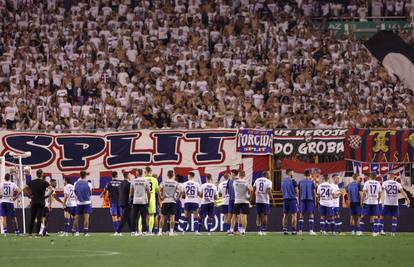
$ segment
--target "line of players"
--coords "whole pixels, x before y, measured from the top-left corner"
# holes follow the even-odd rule
[[[246,179],[243,171],[232,170],[230,174],[225,174],[223,180],[216,186],[210,174],[206,174],[206,182],[201,185],[194,180],[195,176],[194,172],[189,172],[187,181],[183,183],[182,176],[176,176],[173,171],[168,171],[166,179],[159,185],[155,175],[152,175],[150,167],[146,167],[144,171],[137,169],[132,172],[124,173],[124,181],[117,180],[117,173],[113,172],[113,178],[105,188],[103,194],[108,193],[110,200],[110,211],[113,221],[114,235],[121,235],[123,227],[127,222],[133,236],[158,234],[162,236],[164,227],[169,228],[168,235],[174,235],[179,228],[185,231],[193,228],[188,226],[192,215],[194,222],[194,232],[198,236],[202,218],[206,218],[208,235],[212,230],[215,214],[215,203],[219,196],[222,198],[221,212],[224,216],[224,229],[229,235],[233,235],[237,225],[238,233],[244,235],[247,224],[247,217],[250,207],[250,201],[255,197],[258,217],[257,221],[260,234],[265,234],[267,227],[267,216],[270,211],[270,201],[273,197],[271,193],[272,183],[268,178],[270,173],[264,173],[264,177],[257,179],[252,187]],[[180,223],[182,211],[184,209],[184,220]],[[154,218],[153,227],[148,223]],[[158,209],[161,205],[161,213],[158,217]],[[141,218],[141,224],[138,223]]]
[[[92,193],[92,187],[91,182],[87,180],[85,171],[80,171],[80,178],[73,186],[68,178],[65,181],[65,195],[63,200],[56,196],[55,189],[57,185],[56,180],[50,178],[50,183],[46,181],[42,170],[38,169],[36,173],[36,178],[32,180],[31,177],[22,191],[16,184],[12,182],[11,175],[7,173],[4,178],[4,182],[0,183],[0,215],[2,219],[2,234],[7,235],[8,231],[7,219],[10,218],[12,220],[15,234],[20,234],[14,204],[15,201],[24,194],[26,196],[30,198],[29,209],[30,213],[30,217],[28,229],[28,235],[32,236],[34,228],[36,236],[42,236],[47,235],[47,227],[52,200],[58,201],[63,205],[65,217],[65,228],[67,228],[70,218],[73,221],[72,228],[75,235],[79,235],[78,228],[80,217],[84,217],[84,223],[83,228],[86,236],[88,235],[89,215],[92,210],[90,197]]]
[[[308,217],[309,235],[317,235],[314,231],[314,219],[315,207],[319,206],[320,224],[321,233],[325,235],[330,231],[333,235],[341,233],[340,209],[340,200],[343,193],[347,192],[347,204],[350,214],[350,224],[353,235],[362,235],[364,230],[364,218],[368,218],[372,226],[372,235],[377,236],[380,234],[385,235],[384,228],[384,217],[391,217],[391,235],[395,236],[397,230],[398,218],[400,214],[398,198],[400,192],[405,198],[405,205],[410,206],[410,200],[400,184],[396,180],[397,176],[394,174],[389,174],[389,179],[381,183],[376,180],[376,173],[371,173],[363,183],[363,177],[357,174],[353,175],[352,182],[348,184],[346,188],[340,189],[338,185],[340,178],[338,175],[333,175],[331,182],[328,175],[324,175],[321,183],[317,184],[311,177],[311,172],[307,170],[304,175],[304,179],[297,183],[293,178],[293,170],[287,170],[286,175],[282,180],[283,206],[283,217],[282,222],[284,235],[288,235],[288,218],[291,217],[291,232],[293,235],[302,234],[304,227],[304,217]],[[296,218],[299,212],[299,219]]]
[[[148,166],[144,172],[140,169],[124,174],[124,181],[118,180],[114,171],[112,180],[104,190],[110,195],[110,211],[113,219],[115,235],[119,235],[126,222],[134,235],[157,233],[162,234],[163,225],[169,222],[170,234],[174,236],[174,229],[177,230],[182,210],[181,200],[184,204],[184,220],[180,229],[189,229],[188,223],[192,214],[194,218],[194,232],[199,234],[200,217],[206,217],[208,226],[206,230],[210,231],[213,223],[215,204],[218,196],[222,196],[221,212],[225,218],[224,229],[230,235],[234,233],[236,222],[240,222],[239,232],[244,235],[247,224],[250,200],[256,199],[258,234],[265,234],[270,206],[272,184],[268,173],[264,173],[263,177],[256,180],[253,186],[248,183],[243,172],[232,170],[231,174],[224,175],[224,179],[217,187],[212,181],[212,177],[208,173],[205,184],[201,185],[194,181],[194,173],[189,172],[188,181],[183,183],[180,176],[175,177],[172,171],[167,172],[167,178],[158,188],[158,180],[151,174],[151,170]],[[314,210],[319,204],[320,226],[323,235],[329,230],[333,233],[340,233],[339,201],[341,195],[345,190],[338,187],[339,176],[333,176],[333,183],[329,183],[329,176],[324,176],[321,184],[317,185],[311,177],[310,172],[306,171],[304,179],[297,184],[293,178],[293,172],[289,169],[282,180],[283,202],[283,231],[287,235],[288,216],[291,215],[292,234],[302,233],[304,226],[304,217],[308,217],[310,235],[314,235]],[[351,217],[350,222],[353,234],[361,235],[364,227],[363,217],[369,217],[372,225],[373,236],[383,233],[383,217],[392,216],[392,236],[396,232],[399,214],[398,193],[402,193],[406,200],[406,205],[410,204],[409,198],[402,189],[402,185],[395,181],[396,176],[391,173],[390,178],[381,185],[376,179],[373,173],[366,182],[362,184],[362,176],[353,175],[353,180],[346,188],[348,197],[347,202]],[[31,209],[32,213],[29,228],[29,234],[35,221],[37,221],[36,233],[45,233],[45,226],[47,218],[44,205],[35,199],[48,199],[52,196],[63,204],[65,221],[63,235],[68,235],[70,228],[74,235],[79,235],[78,227],[80,216],[84,216],[83,233],[88,236],[89,216],[92,211],[91,202],[92,187],[90,182],[86,180],[86,172],[81,172],[81,178],[72,186],[70,179],[65,179],[64,195],[63,202],[53,194],[53,187],[44,181],[41,170],[37,172],[39,183],[29,183],[26,189],[30,188],[35,195],[40,187],[39,196],[32,195]],[[10,181],[10,175],[6,174],[4,182],[0,184],[0,193],[1,197],[0,214],[3,219],[3,233],[7,233],[7,217],[11,217],[17,234],[18,228],[13,203],[22,193],[18,187]],[[161,220],[158,220],[158,204],[162,202]],[[142,222],[139,230],[137,226],[139,216]],[[149,221],[155,218],[152,228]],[[199,197],[202,203],[200,215]],[[383,195],[384,207],[380,204]],[[299,219],[297,220],[299,198]]]

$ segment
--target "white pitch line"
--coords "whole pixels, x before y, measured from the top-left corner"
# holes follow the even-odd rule
[[[45,255],[23,256],[18,256],[12,257],[5,255],[0,255],[0,259],[3,258],[20,260],[18,259],[39,259],[54,258],[58,258],[87,257],[95,257],[112,256],[121,254],[120,252],[112,251],[105,251],[85,250],[81,250],[59,249],[30,249],[28,250],[23,250],[26,252],[42,252],[46,251],[55,253],[58,252],[80,253],[79,252],[91,253],[92,254],[66,255]]]

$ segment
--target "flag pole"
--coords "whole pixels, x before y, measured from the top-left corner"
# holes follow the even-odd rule
[[[19,162],[19,170],[20,184],[22,192],[21,196],[22,210],[22,218],[23,230],[23,234],[26,234],[26,224],[25,207],[24,195],[23,191],[24,189],[23,176],[23,172],[22,159],[22,155],[20,155],[18,156]]]

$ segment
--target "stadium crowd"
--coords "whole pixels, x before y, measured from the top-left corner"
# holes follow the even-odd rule
[[[400,82],[389,77],[384,69],[373,59],[360,41],[353,38],[339,39],[329,33],[314,29],[309,18],[323,16],[354,16],[362,20],[368,15],[375,15],[378,10],[359,1],[352,1],[346,6],[336,3],[306,0],[285,1],[247,0],[203,1],[199,0],[151,1],[116,0],[64,1],[14,1],[0,0],[0,129],[52,131],[101,130],[125,130],[150,128],[279,127],[299,128],[306,127],[411,127],[412,123],[407,117],[406,105],[414,100],[412,92]],[[410,5],[401,0],[391,1],[385,0],[380,9],[380,15],[405,15]],[[402,37],[409,41],[412,37],[406,34]]]

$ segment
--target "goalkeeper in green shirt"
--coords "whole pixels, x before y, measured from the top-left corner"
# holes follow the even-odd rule
[[[146,167],[145,170],[144,175],[150,186],[150,197],[148,205],[148,214],[146,218],[147,222],[147,227],[149,227],[150,228],[146,230],[150,233],[157,233],[158,231],[158,221],[155,217],[156,214],[158,210],[157,207],[158,203],[156,200],[156,195],[158,191],[158,180],[152,176],[152,171],[150,167]]]

